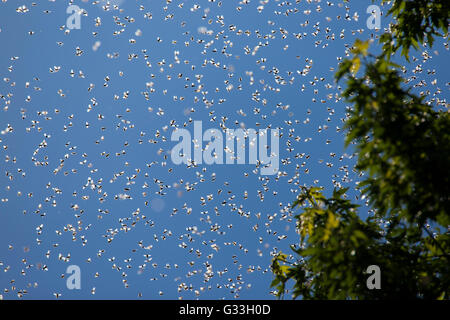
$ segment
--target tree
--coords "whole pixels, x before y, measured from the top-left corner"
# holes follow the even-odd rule
[[[282,251],[272,260],[272,268],[275,278],[270,286],[277,288],[277,295],[282,298],[291,279],[294,283],[291,292],[294,298],[313,299],[382,299],[403,298],[450,299],[450,233],[450,116],[447,109],[426,103],[425,98],[416,96],[405,85],[399,71],[400,67],[392,62],[391,58],[399,50],[408,61],[410,48],[420,49],[423,44],[431,47],[435,36],[448,37],[448,24],[450,2],[445,0],[423,1],[394,0],[389,13],[395,19],[389,30],[379,38],[384,50],[378,57],[369,53],[370,42],[357,40],[352,49],[353,57],[342,61],[335,75],[338,82],[345,79],[346,85],[342,95],[353,107],[345,126],[347,147],[351,143],[358,154],[356,168],[368,175],[358,186],[376,213],[363,221],[358,214],[358,207],[345,197],[346,189],[335,189],[331,198],[324,197],[322,188],[304,187],[292,207],[302,209],[296,217],[300,243],[291,247],[298,259],[293,263]],[[369,290],[365,282],[369,276],[365,272],[370,264],[379,266],[382,273],[381,290]]]

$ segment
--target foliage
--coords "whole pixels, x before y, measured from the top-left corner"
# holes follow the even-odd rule
[[[360,299],[425,298],[429,299],[448,298],[450,263],[443,257],[450,249],[449,234],[439,234],[434,240],[430,237],[422,237],[421,229],[416,225],[409,225],[398,219],[391,219],[387,228],[382,228],[374,216],[362,221],[357,214],[356,205],[343,198],[347,189],[334,190],[332,197],[326,199],[319,188],[303,188],[302,192],[294,206],[305,206],[301,214],[296,216],[300,233],[300,245],[291,249],[302,258],[294,264],[290,263],[286,254],[281,253],[273,259],[272,267],[275,277],[271,285],[277,288],[279,298],[284,295],[287,283],[290,279],[294,280],[292,291],[293,296],[305,299]],[[378,265],[382,271],[382,290],[369,290],[366,285],[368,275],[364,273],[368,266],[373,264]]]
[[[358,215],[357,206],[345,198],[346,189],[335,190],[329,199],[324,196],[320,188],[304,188],[292,206],[302,208],[302,213],[296,216],[300,240],[299,245],[291,247],[299,258],[295,263],[291,263],[287,255],[280,252],[272,261],[272,268],[275,278],[272,283],[280,297],[284,296],[289,279],[294,281],[292,292],[294,298],[315,299],[380,299],[405,298],[448,299],[450,294],[450,237],[449,233],[450,215],[448,211],[450,207],[450,115],[448,110],[440,110],[426,103],[425,98],[414,95],[409,88],[405,88],[403,79],[397,70],[399,66],[391,62],[391,55],[401,48],[401,54],[407,58],[411,46],[417,49],[426,40],[430,46],[440,29],[448,39],[449,1],[407,1],[395,0],[388,13],[393,15],[395,23],[391,27],[392,33],[385,33],[380,38],[384,53],[376,57],[368,53],[369,43],[357,40],[352,49],[353,57],[342,62],[335,76],[337,80],[346,79],[346,87],[342,95],[353,106],[346,124],[347,133],[346,144],[353,144],[358,154],[357,169],[366,173],[366,177],[359,185],[361,192],[367,197],[376,214],[363,221]],[[364,273],[367,267],[373,264],[378,265],[382,271],[382,290],[369,290],[366,285],[368,275]],[[363,76],[357,76],[362,65],[364,70]]]
[[[436,111],[423,102],[424,97],[417,97],[408,90],[402,88],[402,79],[388,60],[364,57],[360,52],[354,56],[365,61],[365,76],[357,79],[351,72],[352,64],[342,63],[336,76],[340,80],[344,74],[348,76],[345,90],[342,95],[355,106],[350,112],[350,119],[345,123],[348,130],[347,143],[355,142],[358,155],[357,169],[367,172],[370,177],[364,180],[360,186],[380,215],[399,214],[411,221],[417,221],[421,226],[427,219],[436,220],[444,226],[450,225],[450,217],[447,212],[450,207],[450,114],[446,111]]]
[[[447,0],[394,0],[392,6],[388,12],[391,15],[396,19],[395,23],[391,26],[391,33],[387,32],[381,36],[380,41],[383,45],[383,50],[384,54],[387,58],[401,48],[401,54],[409,60],[409,50],[411,46],[418,50],[420,45],[427,41],[430,47],[433,45],[435,36],[447,36],[448,30],[448,19],[450,11],[450,2]],[[382,3],[387,3],[391,0],[383,0]]]

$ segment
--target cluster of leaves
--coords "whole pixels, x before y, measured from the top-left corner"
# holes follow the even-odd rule
[[[272,268],[275,278],[272,283],[280,298],[285,294],[287,282],[293,280],[292,296],[307,299],[374,299],[407,298],[450,299],[450,231],[450,113],[426,103],[423,97],[415,96],[404,84],[404,80],[398,71],[400,67],[391,62],[390,56],[400,48],[407,59],[410,46],[417,48],[426,40],[430,46],[440,29],[448,39],[447,28],[449,13],[449,1],[395,1],[389,12],[394,17],[395,23],[391,28],[393,32],[381,35],[380,41],[383,45],[383,53],[376,57],[368,53],[369,42],[356,41],[352,49],[353,57],[342,62],[336,74],[336,80],[346,79],[346,88],[342,96],[353,105],[346,123],[347,134],[346,144],[353,144],[358,154],[357,169],[366,173],[366,177],[359,185],[361,192],[367,197],[376,214],[363,221],[358,215],[357,206],[345,198],[346,189],[334,190],[332,197],[326,198],[320,188],[303,188],[292,208],[301,207],[303,212],[296,216],[301,243],[291,248],[299,257],[293,264],[288,256],[280,252],[272,261]],[[378,265],[382,271],[382,290],[371,290],[367,289],[365,269],[372,264]],[[361,65],[365,66],[363,77],[356,76]]]
[[[430,47],[433,45],[435,36],[446,37],[448,32],[448,19],[450,11],[450,2],[447,0],[394,0],[392,6],[388,12],[388,15],[392,15],[396,21],[390,28],[390,33],[385,33],[381,36],[380,41],[383,45],[384,56],[388,58],[399,49],[401,48],[401,54],[409,60],[409,51],[410,47],[417,49],[426,41]],[[383,0],[382,3],[386,3],[391,2],[391,0]]]
[[[364,180],[360,186],[381,216],[400,214],[411,222],[417,221],[421,226],[429,219],[445,226],[450,225],[450,216],[448,212],[450,205],[450,116],[448,110],[434,110],[431,106],[424,103],[424,97],[418,97],[402,87],[403,80],[392,62],[367,55],[356,43],[354,53],[356,57],[341,64],[336,76],[339,81],[345,74],[347,76],[346,89],[342,94],[353,106],[346,127],[348,134],[346,140],[347,144],[354,143],[358,154],[357,170],[368,172],[370,177]],[[361,79],[352,74],[355,68],[353,63],[356,59],[365,61],[365,75]]]
[[[382,228],[376,217],[370,217],[363,222],[357,214],[357,206],[344,198],[347,189],[334,190],[332,197],[326,198],[320,188],[313,187],[309,188],[304,187],[294,206],[305,206],[302,213],[296,216],[300,233],[300,244],[291,248],[301,258],[294,263],[290,262],[286,254],[280,253],[273,259],[271,268],[275,276],[271,286],[276,287],[279,298],[284,295],[289,280],[294,280],[292,294],[294,298],[300,297],[304,299],[385,299],[398,298],[413,299],[418,297],[428,299],[448,298],[450,263],[443,257],[450,249],[449,234],[440,234],[437,238],[423,237],[420,227],[403,223],[400,218],[392,219],[386,228]],[[367,275],[365,271],[369,265],[378,265],[382,271],[382,290],[368,290],[366,283]]]

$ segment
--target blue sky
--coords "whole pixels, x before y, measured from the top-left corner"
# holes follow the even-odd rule
[[[68,1],[14,1],[0,2],[0,71],[1,75],[0,146],[0,269],[0,289],[4,299],[18,299],[18,292],[28,291],[22,299],[54,299],[56,292],[63,299],[200,299],[272,299],[269,286],[272,278],[269,268],[272,253],[281,250],[289,252],[289,245],[298,242],[292,211],[287,209],[294,199],[299,185],[322,185],[328,195],[333,189],[333,180],[350,189],[347,195],[363,205],[361,215],[368,214],[364,203],[355,199],[358,173],[353,171],[355,160],[350,149],[344,149],[342,128],[347,106],[338,96],[339,90],[333,79],[334,70],[356,38],[367,39],[381,33],[366,28],[368,1],[244,1],[169,1],[117,1],[107,11],[104,2],[72,1],[87,13],[81,16],[81,29],[66,30]],[[172,121],[193,131],[191,121],[202,121],[204,130],[219,127],[222,117],[227,117],[226,126],[230,128],[280,128],[280,176],[261,176],[254,165],[203,165],[193,168],[173,164],[170,157]],[[415,51],[405,74],[416,93],[430,91],[430,97],[444,101],[448,95],[448,52],[441,38],[425,55]],[[81,268],[81,290],[68,290],[63,275],[70,264]],[[204,283],[208,265],[214,276]],[[380,28],[388,28],[388,19],[383,15]]]

